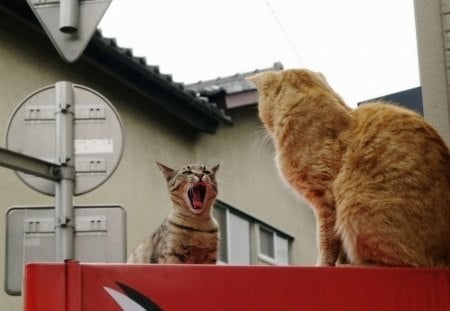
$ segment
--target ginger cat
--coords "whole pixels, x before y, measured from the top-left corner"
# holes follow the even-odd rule
[[[168,167],[158,162],[157,164],[167,184],[173,206],[172,211],[154,233],[142,242],[128,258],[127,263],[150,263],[193,264],[215,264],[217,260],[219,243],[219,230],[218,225],[212,214],[213,206],[217,196],[217,184],[215,175],[220,165],[210,166],[195,164],[186,165],[177,170]]]
[[[273,139],[276,147],[276,163],[283,178],[297,192],[311,203],[317,219],[319,256],[317,266],[332,266],[336,264],[340,253],[345,253],[349,264],[364,265],[426,267],[450,267],[450,157],[448,148],[435,130],[416,113],[384,102],[365,104],[354,110],[346,105],[327,83],[323,75],[305,69],[261,73],[247,79],[256,85],[259,95],[258,109],[260,118]]]

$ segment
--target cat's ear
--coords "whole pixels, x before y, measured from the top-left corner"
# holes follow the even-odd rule
[[[173,176],[175,171],[171,168],[168,167],[164,165],[159,162],[156,162],[160,171],[161,171],[162,175],[166,181],[169,181]]]
[[[219,163],[215,165],[213,165],[210,167],[211,171],[215,174],[218,170],[220,166],[220,163]]]
[[[326,78],[322,73],[318,72],[316,72],[316,75],[320,81],[326,85],[327,87],[331,89],[331,87],[328,83],[327,79]]]
[[[259,73],[255,75],[244,78],[248,81],[249,81],[255,85],[258,90],[262,85],[264,79],[265,73],[263,72],[264,73]]]

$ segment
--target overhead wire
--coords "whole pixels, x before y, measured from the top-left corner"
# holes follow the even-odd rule
[[[281,22],[280,19],[273,8],[270,3],[266,0],[265,2],[268,8],[274,19],[284,36],[287,42],[293,53],[302,66],[305,66],[305,63],[299,53],[295,45],[291,39],[288,33]]]

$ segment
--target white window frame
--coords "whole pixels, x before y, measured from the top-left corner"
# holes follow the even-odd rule
[[[260,262],[266,263],[272,265],[288,265],[291,263],[292,243],[294,239],[293,237],[261,221],[256,218],[238,210],[222,201],[218,200],[215,205],[214,208],[224,209],[226,231],[227,235],[226,240],[226,257],[227,263],[218,259],[218,264],[229,264],[231,250],[230,231],[231,233],[230,215],[241,218],[249,223],[249,251],[250,265],[257,264]],[[262,227],[273,234],[274,252],[274,258],[261,253],[260,238],[260,227]],[[276,260],[278,247],[277,237],[287,240],[287,263]]]
[[[273,265],[289,265],[291,260],[290,259],[291,250],[290,249],[290,242],[288,238],[277,233],[277,231],[273,229],[263,225],[258,225],[258,243],[257,247],[258,251],[258,259],[266,263]],[[262,253],[261,248],[261,229],[272,233],[273,240],[274,256],[275,257],[272,257],[266,254]],[[279,258],[277,258],[278,256],[278,249],[279,247],[277,238],[281,238],[287,240],[288,244],[288,250],[287,248],[288,253],[287,256],[288,262],[286,263],[282,262],[281,263]]]

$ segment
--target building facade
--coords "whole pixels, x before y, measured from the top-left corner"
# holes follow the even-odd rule
[[[37,22],[25,1],[1,0],[0,8],[0,147],[5,147],[8,121],[21,101],[35,91],[59,81],[70,81],[93,89],[105,96],[114,106],[121,117],[124,133],[124,153],[118,168],[108,181],[93,191],[74,198],[74,205],[110,204],[123,206],[127,215],[127,253],[133,250],[143,238],[155,230],[170,210],[170,202],[165,183],[154,161],[159,161],[169,166],[178,167],[188,163],[222,163],[218,172],[219,194],[215,214],[222,226],[224,240],[221,261],[233,264],[281,264],[314,265],[316,258],[315,222],[313,212],[280,179],[274,164],[274,150],[271,142],[264,138],[264,132],[257,116],[255,90],[247,105],[222,106],[198,90],[173,82],[169,76],[160,73],[157,67],[148,65],[144,59],[134,57],[130,51],[117,46],[113,40],[103,38],[99,32],[95,34],[81,58],[73,64],[64,63]],[[34,191],[21,182],[12,170],[0,167],[0,205],[4,213],[12,206],[54,206],[54,198]],[[0,290],[0,310],[21,310],[21,296],[10,296]],[[6,236],[0,240],[0,275],[3,281],[6,275],[5,266]],[[233,94],[225,90],[224,96],[244,96],[247,91]],[[5,217],[0,217],[0,228],[6,228]]]

